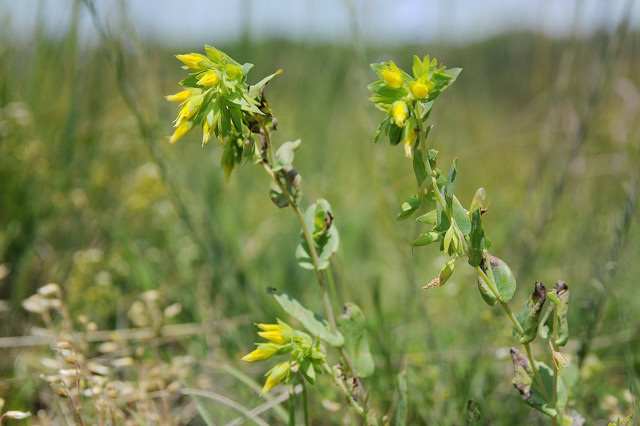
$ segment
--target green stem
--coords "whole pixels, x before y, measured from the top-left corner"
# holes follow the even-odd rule
[[[302,390],[303,410],[304,424],[305,426],[309,426],[310,424],[308,408],[308,405],[307,390],[305,381],[303,379],[302,384]]]
[[[363,420],[365,424],[370,425],[377,425],[377,421],[368,418],[366,414],[366,407],[360,404],[354,399],[352,394],[347,387],[344,381],[337,375],[335,373],[327,363],[325,362],[323,366],[327,373],[332,378],[334,382],[342,392],[350,405]]]
[[[557,406],[557,392],[560,369],[557,364],[555,353],[557,350],[555,343],[558,339],[558,319],[557,310],[553,309],[553,341],[550,340],[549,343],[552,354],[552,362],[554,370],[554,376],[552,392],[552,399],[551,401],[553,406],[558,412],[557,416],[551,420],[555,426],[557,420],[561,420],[561,415],[560,411]],[[554,308],[556,307],[554,304]]]
[[[520,335],[524,334],[522,326],[508,304],[506,302],[500,301],[500,297],[490,264],[487,251],[484,249],[483,254],[487,266],[488,276],[478,265],[475,268],[479,275],[487,285],[492,292],[511,321]],[[436,200],[441,208],[453,223],[453,219],[450,213],[443,195],[437,185],[437,177],[430,164],[427,153],[425,140],[422,131],[419,130],[420,138],[419,144],[423,147],[424,155],[424,163],[428,174],[432,181],[433,190]],[[545,389],[532,353],[529,343],[525,343],[524,346],[536,381],[542,392],[546,393]],[[467,239],[462,237],[461,242],[465,253],[469,252]]]
[[[332,332],[337,333],[336,321],[330,296],[327,290],[323,273],[319,266],[320,262],[315,246],[312,235],[300,210],[293,198],[272,171],[273,165],[273,161],[271,137],[268,129],[262,122],[261,127],[266,140],[268,157],[266,162],[262,163],[265,170],[271,177],[279,188],[296,215],[300,224],[304,237],[310,252],[318,283],[321,289],[323,302],[328,321]],[[357,386],[361,399],[365,400],[366,394],[357,374],[355,367],[343,346],[338,349],[345,364],[349,372],[357,381]]]

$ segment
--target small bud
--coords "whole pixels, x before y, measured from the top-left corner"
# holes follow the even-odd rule
[[[197,85],[205,87],[214,87],[220,82],[220,78],[215,70],[211,70],[206,72],[199,75]]]
[[[392,117],[395,124],[399,127],[403,127],[405,121],[407,117],[408,111],[407,107],[405,103],[401,101],[396,101],[392,107]]]
[[[270,370],[267,380],[261,392],[263,394],[268,391],[280,382],[285,379],[290,372],[291,363],[287,361],[276,365],[273,369]]]
[[[181,61],[188,67],[194,69],[204,69],[208,66],[210,66],[210,60],[205,56],[200,54],[194,53],[189,53],[191,54],[176,55],[176,59],[177,58]]]
[[[272,343],[265,343],[267,344],[262,344],[258,346],[255,350],[241,358],[242,360],[251,362],[265,360],[270,358],[278,352],[279,348],[278,346]]]
[[[382,70],[381,75],[387,85],[392,88],[400,88],[403,83],[403,78],[401,74],[397,72],[389,70]]]
[[[169,101],[181,103],[185,101],[190,98],[192,94],[190,90],[184,90],[179,92],[172,95],[168,95],[164,98]]]
[[[419,82],[414,82],[410,83],[410,87],[412,95],[417,99],[425,99],[433,88],[435,86],[433,82],[429,81],[425,82],[417,81]]]
[[[188,134],[191,129],[192,125],[192,123],[188,122],[182,122],[176,129],[173,134],[170,138],[170,143],[174,143]]]
[[[560,352],[556,351],[553,351],[553,360],[557,368],[559,364],[565,367],[569,364],[569,362],[565,356]]]

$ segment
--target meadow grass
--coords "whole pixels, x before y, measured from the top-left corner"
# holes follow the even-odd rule
[[[393,405],[397,372],[407,369],[410,424],[465,424],[468,400],[480,404],[482,424],[545,423],[522,403],[510,383],[512,368],[508,360],[511,326],[478,298],[473,270],[461,270],[442,290],[420,290],[437,273],[442,260],[432,248],[412,250],[406,242],[418,235],[418,225],[400,226],[392,222],[395,206],[413,191],[413,177],[405,172],[405,159],[383,143],[370,145],[378,117],[367,101],[368,62],[392,58],[405,69],[412,54],[428,54],[465,71],[433,113],[432,144],[442,148],[441,164],[449,163],[456,152],[463,171],[456,184],[463,199],[470,199],[475,189],[470,183],[482,181],[490,202],[484,228],[526,289],[537,279],[550,284],[561,278],[572,287],[570,359],[577,367],[581,339],[593,321],[597,322],[575,396],[576,408],[592,423],[637,411],[638,329],[639,223],[633,212],[640,158],[640,63],[638,34],[629,34],[615,56],[606,57],[609,35],[560,42],[529,34],[510,34],[467,46],[432,45],[385,48],[371,46],[356,55],[350,46],[298,44],[277,40],[222,46],[233,58],[257,64],[251,75],[263,76],[284,68],[265,93],[279,120],[278,141],[303,139],[295,160],[304,172],[304,199],[311,200],[320,194],[331,201],[343,244],[333,269],[341,299],[357,302],[365,311],[377,370],[369,382],[376,392],[371,403],[382,410]],[[298,268],[293,253],[299,234],[287,215],[277,213],[253,167],[234,174],[226,187],[215,141],[203,149],[194,134],[174,145],[167,143],[173,111],[161,96],[176,91],[181,72],[173,54],[198,48],[169,49],[128,37],[103,49],[80,47],[73,31],[58,41],[37,33],[29,44],[3,42],[0,51],[0,293],[3,299],[2,336],[28,336],[36,320],[23,311],[19,303],[47,281],[61,283],[71,315],[86,314],[103,329],[135,327],[129,309],[145,290],[158,290],[163,304],[180,303],[183,310],[167,323],[212,323],[238,317],[234,326],[200,334],[162,340],[156,351],[137,356],[169,362],[175,356],[192,355],[197,363],[191,382],[252,407],[261,402],[253,388],[264,371],[238,361],[253,342],[254,322],[267,322],[282,314],[266,291],[267,287],[285,288],[312,308],[322,312],[311,274]],[[37,377],[37,357],[46,347],[2,347],[0,393],[11,409],[35,410],[54,402],[41,394],[45,384]],[[321,383],[310,404],[320,423],[340,423],[345,413],[324,414],[341,395],[327,383]],[[198,396],[200,415],[224,423],[238,415],[226,406]],[[525,301],[528,291],[520,289],[515,299]],[[607,300],[598,319],[595,314],[603,299]],[[132,108],[123,99],[123,93],[135,101]],[[179,399],[174,410],[188,403]]]

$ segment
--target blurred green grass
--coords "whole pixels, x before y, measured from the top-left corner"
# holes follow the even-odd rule
[[[331,201],[342,241],[334,268],[340,300],[357,302],[366,312],[378,373],[367,383],[375,390],[371,402],[384,411],[393,401],[396,372],[407,368],[411,423],[464,424],[467,400],[478,401],[485,424],[543,423],[524,406],[510,383],[510,324],[480,300],[471,270],[461,266],[448,286],[426,292],[419,288],[437,274],[441,260],[431,248],[411,250],[408,244],[421,230],[417,223],[392,223],[395,206],[413,192],[413,175],[400,149],[370,144],[379,116],[367,100],[368,63],[390,58],[406,69],[413,54],[431,54],[447,65],[465,68],[457,83],[443,95],[432,115],[432,143],[440,152],[440,166],[446,170],[454,155],[459,158],[459,194],[469,202],[477,186],[484,186],[491,204],[485,227],[494,244],[492,251],[513,266],[520,284],[515,306],[525,299],[534,279],[549,285],[562,278],[571,287],[572,360],[601,294],[594,283],[605,269],[616,269],[604,292],[610,300],[575,397],[576,407],[590,423],[630,409],[622,394],[637,385],[639,312],[638,219],[633,215],[618,258],[607,258],[628,197],[625,191],[639,171],[640,35],[630,34],[612,64],[602,63],[610,36],[560,41],[533,34],[514,33],[466,46],[435,45],[359,49],[338,45],[304,45],[275,40],[219,47],[241,62],[253,62],[252,82],[283,67],[284,72],[267,87],[267,97],[278,119],[277,142],[301,138],[303,143],[296,155],[306,204],[321,196]],[[264,366],[244,365],[239,360],[255,339],[252,322],[267,322],[282,314],[265,291],[268,286],[288,290],[311,307],[322,312],[313,275],[298,268],[293,255],[299,233],[291,212],[278,210],[267,197],[268,185],[260,169],[248,166],[225,184],[215,140],[202,149],[197,133],[169,146],[174,109],[161,96],[177,91],[182,72],[173,54],[201,50],[201,46],[165,47],[127,38],[106,49],[80,47],[73,31],[57,42],[39,33],[29,45],[4,41],[0,51],[0,260],[5,272],[0,279],[0,296],[8,301],[0,327],[4,337],[29,334],[29,324],[19,302],[50,280],[62,284],[73,314],[87,313],[104,328],[128,327],[127,310],[143,290],[159,289],[165,300],[183,304],[180,322],[213,321],[250,313],[242,326],[215,336],[198,336],[166,354],[187,353],[219,365],[231,365],[260,379]],[[17,406],[33,409],[33,380],[25,378],[16,366],[25,349],[3,349],[1,391]],[[216,391],[242,401],[258,400],[254,394],[234,380],[211,371]],[[122,53],[121,79],[141,114],[137,118],[123,100],[109,49]],[[547,224],[535,230],[564,169],[563,188]],[[336,390],[322,383],[312,403],[318,414],[323,399],[340,400]],[[571,153],[571,144],[585,116],[590,126],[578,153]],[[594,88],[602,93],[590,116],[583,112]],[[619,407],[604,406],[601,402],[609,394],[619,399]],[[610,78],[598,73],[611,64]]]

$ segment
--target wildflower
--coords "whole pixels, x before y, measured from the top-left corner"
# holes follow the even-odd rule
[[[170,138],[170,143],[174,143],[178,140],[182,138],[187,134],[188,134],[191,129],[192,125],[189,121],[185,121],[180,124],[177,127],[173,134]]]
[[[411,127],[408,134],[407,138],[403,140],[403,144],[405,149],[405,154],[407,158],[413,158],[413,149],[416,139],[417,133],[416,135],[416,130],[414,127]]]
[[[251,362],[255,361],[259,361],[268,359],[278,353],[279,348],[276,344],[272,343],[266,343],[258,345],[255,350],[241,358],[242,360]]]
[[[201,89],[189,88],[179,92],[172,95],[165,96],[165,99],[169,101],[181,103],[185,101],[194,95],[198,95],[201,93]]]
[[[382,70],[380,73],[386,84],[390,87],[395,89],[401,87],[403,83],[403,79],[402,75],[398,72],[390,70]]]
[[[201,74],[198,78],[198,85],[206,87],[214,87],[219,83],[220,79],[216,71],[215,70],[211,70]]]
[[[196,114],[199,109],[200,105],[202,104],[203,98],[200,94],[195,96],[192,96],[189,100],[185,102],[178,114],[176,121],[176,127],[185,121],[190,119]]]
[[[411,92],[415,99],[425,99],[433,88],[435,86],[433,82],[429,81],[423,82],[419,81],[409,83]]]
[[[398,127],[402,127],[407,117],[408,111],[407,107],[405,103],[401,101],[396,101],[392,107],[392,116],[395,123]]]
[[[175,56],[181,61],[188,67],[192,69],[204,69],[210,67],[210,60],[205,56],[200,54],[194,53],[189,54],[177,55]]]
[[[265,393],[282,381],[286,381],[287,377],[290,373],[291,367],[291,363],[288,361],[278,364],[268,372],[268,376],[265,384],[261,392],[263,394]]]
[[[286,343],[291,340],[293,334],[293,330],[285,323],[281,321],[278,321],[278,324],[257,324],[257,326],[264,331],[258,332],[258,335],[269,341],[276,343]]]

